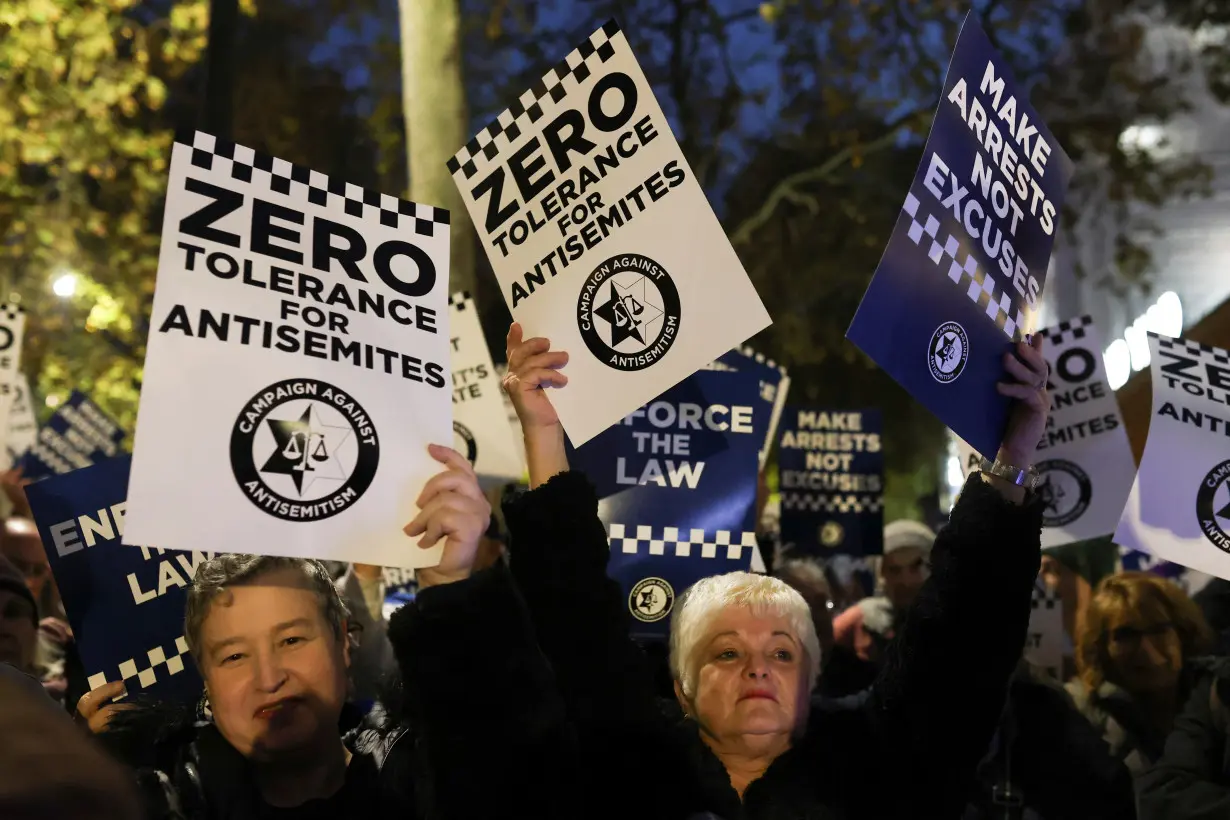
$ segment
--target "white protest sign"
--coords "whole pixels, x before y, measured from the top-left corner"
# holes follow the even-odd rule
[[[389,566],[415,566],[438,562],[439,549],[422,552],[401,530],[416,514],[414,502],[425,481],[443,468],[427,455],[427,443],[450,444],[448,273],[448,212],[370,191],[198,132],[192,145],[174,144],[150,333],[134,445],[124,543],[343,560]]]
[[[448,165],[466,203],[514,318],[524,326],[527,336],[543,336],[570,354],[568,387],[553,392],[552,401],[574,446],[579,446],[768,325],[770,319],[677,144],[666,119],[622,32],[610,21],[563,60],[454,156]]]
[[[7,460],[8,467],[15,465],[37,440],[38,428],[28,381],[23,372],[15,374],[13,399],[9,411],[4,456]]]
[[[1035,585],[1034,593],[1031,602],[1031,609],[1025,653],[1025,658],[1031,663],[1041,668],[1055,679],[1062,681],[1064,650],[1064,633],[1062,605],[1057,595],[1039,583]]]
[[[1114,530],[1131,487],[1136,464],[1114,394],[1108,384],[1103,364],[1101,337],[1087,315],[1038,331],[1046,337],[1045,356],[1052,370],[1048,388],[1053,403],[1046,430],[1037,447],[1034,466],[1041,476],[1037,491],[1044,501],[1042,544],[1044,548],[1105,536]],[[965,475],[977,469],[982,459],[966,442],[956,439]]]
[[[0,306],[0,419],[8,419],[16,398],[17,381],[20,376],[20,363],[25,321],[25,313],[21,307],[12,304]],[[8,424],[0,426],[0,445],[5,445],[7,438]]]
[[[480,477],[508,481],[518,481],[524,470],[521,456],[522,444],[513,435],[508,419],[500,379],[496,372],[481,326],[474,301],[468,294],[456,293],[450,297],[451,317],[450,327],[452,350],[453,416],[454,448],[466,456]]]
[[[1162,559],[1222,578],[1230,578],[1230,452],[1230,352],[1183,339],[1173,339],[1149,333],[1153,395],[1153,410],[1143,457],[1114,539],[1120,546],[1154,554]]]

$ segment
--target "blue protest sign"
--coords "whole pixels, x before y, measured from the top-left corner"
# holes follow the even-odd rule
[[[390,619],[393,613],[402,606],[414,600],[417,592],[417,581],[413,569],[390,567],[382,568],[384,587],[383,615],[386,621]]]
[[[755,423],[758,429],[764,430],[764,437],[758,464],[763,469],[770,453],[789,389],[790,380],[786,369],[746,345],[720,356],[713,369],[731,369],[735,371],[752,371],[758,376],[760,385],[760,401],[756,404]]]
[[[881,554],[883,543],[883,455],[881,447],[882,420],[879,410],[846,411],[790,406],[784,411],[778,455],[779,489],[781,500],[781,539],[796,550],[822,559],[837,555],[865,556]]]
[[[62,403],[45,426],[39,429],[37,437],[22,460],[24,477],[34,481],[84,468],[122,452],[120,445],[125,435],[123,429],[82,393],[74,391],[66,402]]]
[[[757,374],[749,372],[700,371],[577,449],[569,448],[569,464],[585,473],[599,489],[599,514],[607,528],[611,546],[610,575],[620,582],[628,599],[632,635],[641,638],[665,638],[669,633],[669,617],[680,594],[702,577],[750,568],[756,545],[754,521],[758,471],[758,454],[763,434],[752,421],[760,390]]]
[[[185,593],[194,576],[197,565],[213,554],[176,552],[121,545],[131,457],[122,455],[85,468],[49,478],[27,487],[27,496],[81,654],[90,689],[123,678],[130,696],[148,696],[160,700],[192,701],[200,697],[202,685],[188,651],[184,633]]]
[[[967,16],[958,38],[928,142],[893,233],[846,336],[977,452],[996,453],[1004,433],[1010,400],[999,395],[995,386],[1005,373],[1002,358],[1011,345],[1033,331],[1072,165],[972,16]]]

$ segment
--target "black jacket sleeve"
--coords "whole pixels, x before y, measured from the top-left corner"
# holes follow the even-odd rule
[[[1207,676],[1197,684],[1166,742],[1164,753],[1152,769],[1144,773],[1138,780],[1140,817],[1144,820],[1208,820],[1230,817],[1230,785],[1225,770],[1227,743],[1226,734],[1215,725],[1210,697],[1214,679]]]
[[[861,780],[872,793],[908,801],[911,816],[958,817],[968,795],[978,763],[988,750],[1005,703],[1009,681],[1023,653],[1030,612],[1030,598],[1040,564],[1041,507],[1035,498],[1022,505],[1010,504],[977,474],[969,479],[951,514],[949,523],[938,533],[931,555],[932,572],[886,654],[884,665],[862,707],[862,720],[834,719],[810,733],[826,739],[826,748],[861,749],[882,763],[874,767],[853,767],[854,755],[834,763],[853,780]],[[908,788],[900,782],[904,772],[912,784]]]
[[[509,528],[512,574],[523,591],[544,653],[553,661],[571,717],[587,728],[653,723],[661,719],[653,670],[644,654],[628,635],[622,590],[605,572],[610,552],[606,532],[597,514],[598,502],[594,488],[581,472],[566,472],[505,505],[505,518]]]
[[[538,646],[523,603],[505,568],[498,566],[460,582],[421,590],[414,602],[397,610],[387,629],[404,682],[406,718],[412,727],[429,782],[415,784],[426,818],[452,820],[523,816],[572,818],[575,814],[576,755],[571,731],[553,675]]]

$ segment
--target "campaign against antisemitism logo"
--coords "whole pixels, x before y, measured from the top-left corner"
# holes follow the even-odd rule
[[[317,380],[285,380],[263,391],[249,401],[237,419],[231,436],[231,458],[235,476],[248,498],[261,509],[286,520],[313,521],[333,516],[358,500],[373,482],[379,463],[379,439],[365,410],[340,389]]]
[[[20,371],[22,343],[24,334],[25,314],[20,306],[10,304],[0,306],[0,419],[9,419],[11,410],[16,400],[19,381],[22,377]],[[0,446],[5,444],[4,436],[9,433],[9,425],[0,425]]]
[[[529,335],[551,338],[554,348],[570,352],[569,387],[554,392],[553,403],[572,442],[580,445],[768,325],[769,317],[686,161],[649,84],[619,26],[612,20],[585,40],[456,153],[447,165],[470,213],[513,317]]]
[[[214,557],[214,552],[171,552],[160,548],[122,546],[127,510],[125,495],[130,471],[130,457],[121,455],[67,474],[54,476],[28,486],[27,495],[77,646],[90,691],[108,682],[124,681],[129,695],[165,701],[196,702],[203,687],[189,653],[184,633],[185,595],[201,563]]]
[[[1050,368],[1048,388],[1052,403],[1045,430],[1037,445],[1034,465],[1041,479],[1036,491],[1044,503],[1042,546],[1048,548],[1109,535],[1117,525],[1135,473],[1135,462],[1114,394],[1109,386],[1103,364],[1101,336],[1089,316],[1081,316],[1037,331],[1045,338],[1044,354]],[[980,468],[982,457],[958,438],[958,448],[966,476]]]
[[[37,436],[26,452],[22,462],[24,478],[37,481],[52,475],[62,475],[120,454],[125,433],[118,424],[82,393],[74,391],[67,400],[61,403],[46,424],[37,431]]]
[[[605,260],[586,280],[578,301],[578,321],[585,344],[597,359],[618,370],[631,371],[649,367],[667,353],[677,336],[680,319],[679,295],[669,274],[650,258],[632,254]]]
[[[956,44],[929,138],[895,228],[847,336],[957,434],[981,452],[997,452],[1006,426],[1010,400],[998,394],[995,384],[1003,378],[1002,354],[1034,328],[1057,223],[1072,170],[1071,162],[1027,100],[971,14],[967,15]]]
[[[1230,420],[1230,352],[1188,340],[1168,338],[1149,333],[1153,387],[1153,413],[1143,457],[1114,538],[1120,546],[1219,577],[1230,577],[1230,465]]]
[[[8,418],[8,432],[5,441],[9,467],[18,464],[38,438],[38,427],[33,408],[33,398],[31,394],[28,381],[24,374],[18,372],[14,381],[14,395]]]
[[[798,551],[824,558],[837,554],[863,556],[879,554],[882,550],[883,510],[883,462],[880,413],[876,409],[852,412],[803,407],[786,407],[778,456],[782,542]]]
[[[725,353],[706,369],[727,369],[735,371],[752,371],[758,375],[760,382],[760,401],[756,408],[757,427],[765,430],[759,458],[760,468],[764,469],[773,445],[776,441],[776,434],[789,392],[791,382],[786,368],[746,345]],[[767,411],[768,425],[761,421]]]
[[[701,370],[577,449],[569,445],[568,462],[592,481],[600,498],[598,513],[607,529],[611,550],[608,573],[619,582],[627,598],[630,629],[636,637],[663,638],[668,634],[670,614],[677,596],[702,577],[750,568],[757,553],[754,516],[762,429],[754,422],[760,382],[755,372]]]
[[[440,466],[427,454],[428,443],[450,441],[448,270],[449,218],[447,211],[375,192],[198,131],[173,145],[160,255],[133,458],[126,540],[204,551],[222,543],[237,551],[399,566],[431,564],[440,552],[411,549],[401,528],[415,516],[414,497]],[[196,518],[182,516],[182,509],[198,509],[207,498],[212,514]]]
[[[929,349],[929,363],[932,376],[937,382],[948,383],[959,377],[964,368],[969,352],[969,339],[963,327],[955,322],[945,322],[934,332]]]
[[[524,472],[521,441],[509,424],[501,378],[494,365],[473,299],[467,293],[454,293],[450,298],[450,313],[453,423],[453,448],[467,458],[484,485],[519,480]]]

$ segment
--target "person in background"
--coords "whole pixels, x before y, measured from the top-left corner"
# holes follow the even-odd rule
[[[1192,596],[1193,600],[1199,608],[1216,637],[1216,645],[1213,651],[1219,655],[1230,655],[1230,580],[1213,578],[1205,586]]]
[[[93,739],[83,735],[41,690],[37,682],[0,664],[0,818],[7,820],[154,820],[145,815],[128,773],[107,756]]]
[[[1138,777],[1161,756],[1176,717],[1196,683],[1197,673],[1193,660],[1211,648],[1213,636],[1198,608],[1177,584],[1145,572],[1123,572],[1101,581],[1088,603],[1076,648],[1077,679],[1066,685],[1077,707],[1102,735],[1112,751]]]
[[[1164,751],[1153,767],[1137,779],[1141,820],[1219,820],[1230,817],[1230,658],[1218,657],[1205,663],[1208,674],[1200,677],[1165,744]]]
[[[64,701],[68,686],[65,665],[76,660],[74,641],[36,524],[29,518],[14,516],[6,519],[0,527],[0,554],[7,558],[22,576],[35,601],[39,624],[36,662],[44,685],[57,700]]]
[[[875,674],[881,664],[885,650],[930,573],[930,553],[936,534],[924,524],[909,520],[897,520],[885,527],[883,553],[880,562],[880,579],[883,595],[863,599],[833,618],[835,642],[851,652],[867,667],[862,673],[852,677],[855,681]]]
[[[1084,615],[1094,590],[1102,580],[1114,574],[1118,569],[1119,549],[1108,536],[1069,544],[1044,550],[1040,573],[1045,584],[1059,598],[1063,615],[1064,631],[1067,642],[1064,653],[1064,668],[1061,672],[1061,680],[1068,681],[1076,674],[1075,659],[1076,643],[1081,632]]]
[[[452,449],[432,445],[431,455],[449,468],[429,481],[416,503],[421,512],[406,528],[408,550],[444,545],[440,565],[418,570],[418,596],[394,615],[387,631],[404,682],[403,713],[393,716],[376,709],[355,732],[340,735],[351,661],[347,608],[327,569],[317,560],[225,554],[199,564],[185,607],[185,637],[203,680],[212,718],[199,722],[191,709],[175,712],[165,707],[126,708],[106,702],[123,693],[123,682],[103,685],[84,697],[77,711],[118,758],[139,772],[152,787],[142,792],[156,817],[176,811],[191,819],[368,820],[375,817],[463,820],[505,816],[557,817],[552,808],[563,804],[578,775],[568,766],[575,757],[556,687],[506,567],[474,571],[479,542],[491,515],[468,461]],[[490,681],[500,681],[499,697],[492,696]]]
[[[0,555],[0,663],[7,663],[23,673],[42,679],[42,675],[36,664],[36,653],[38,641],[38,620],[35,600],[21,573],[5,556]]]

